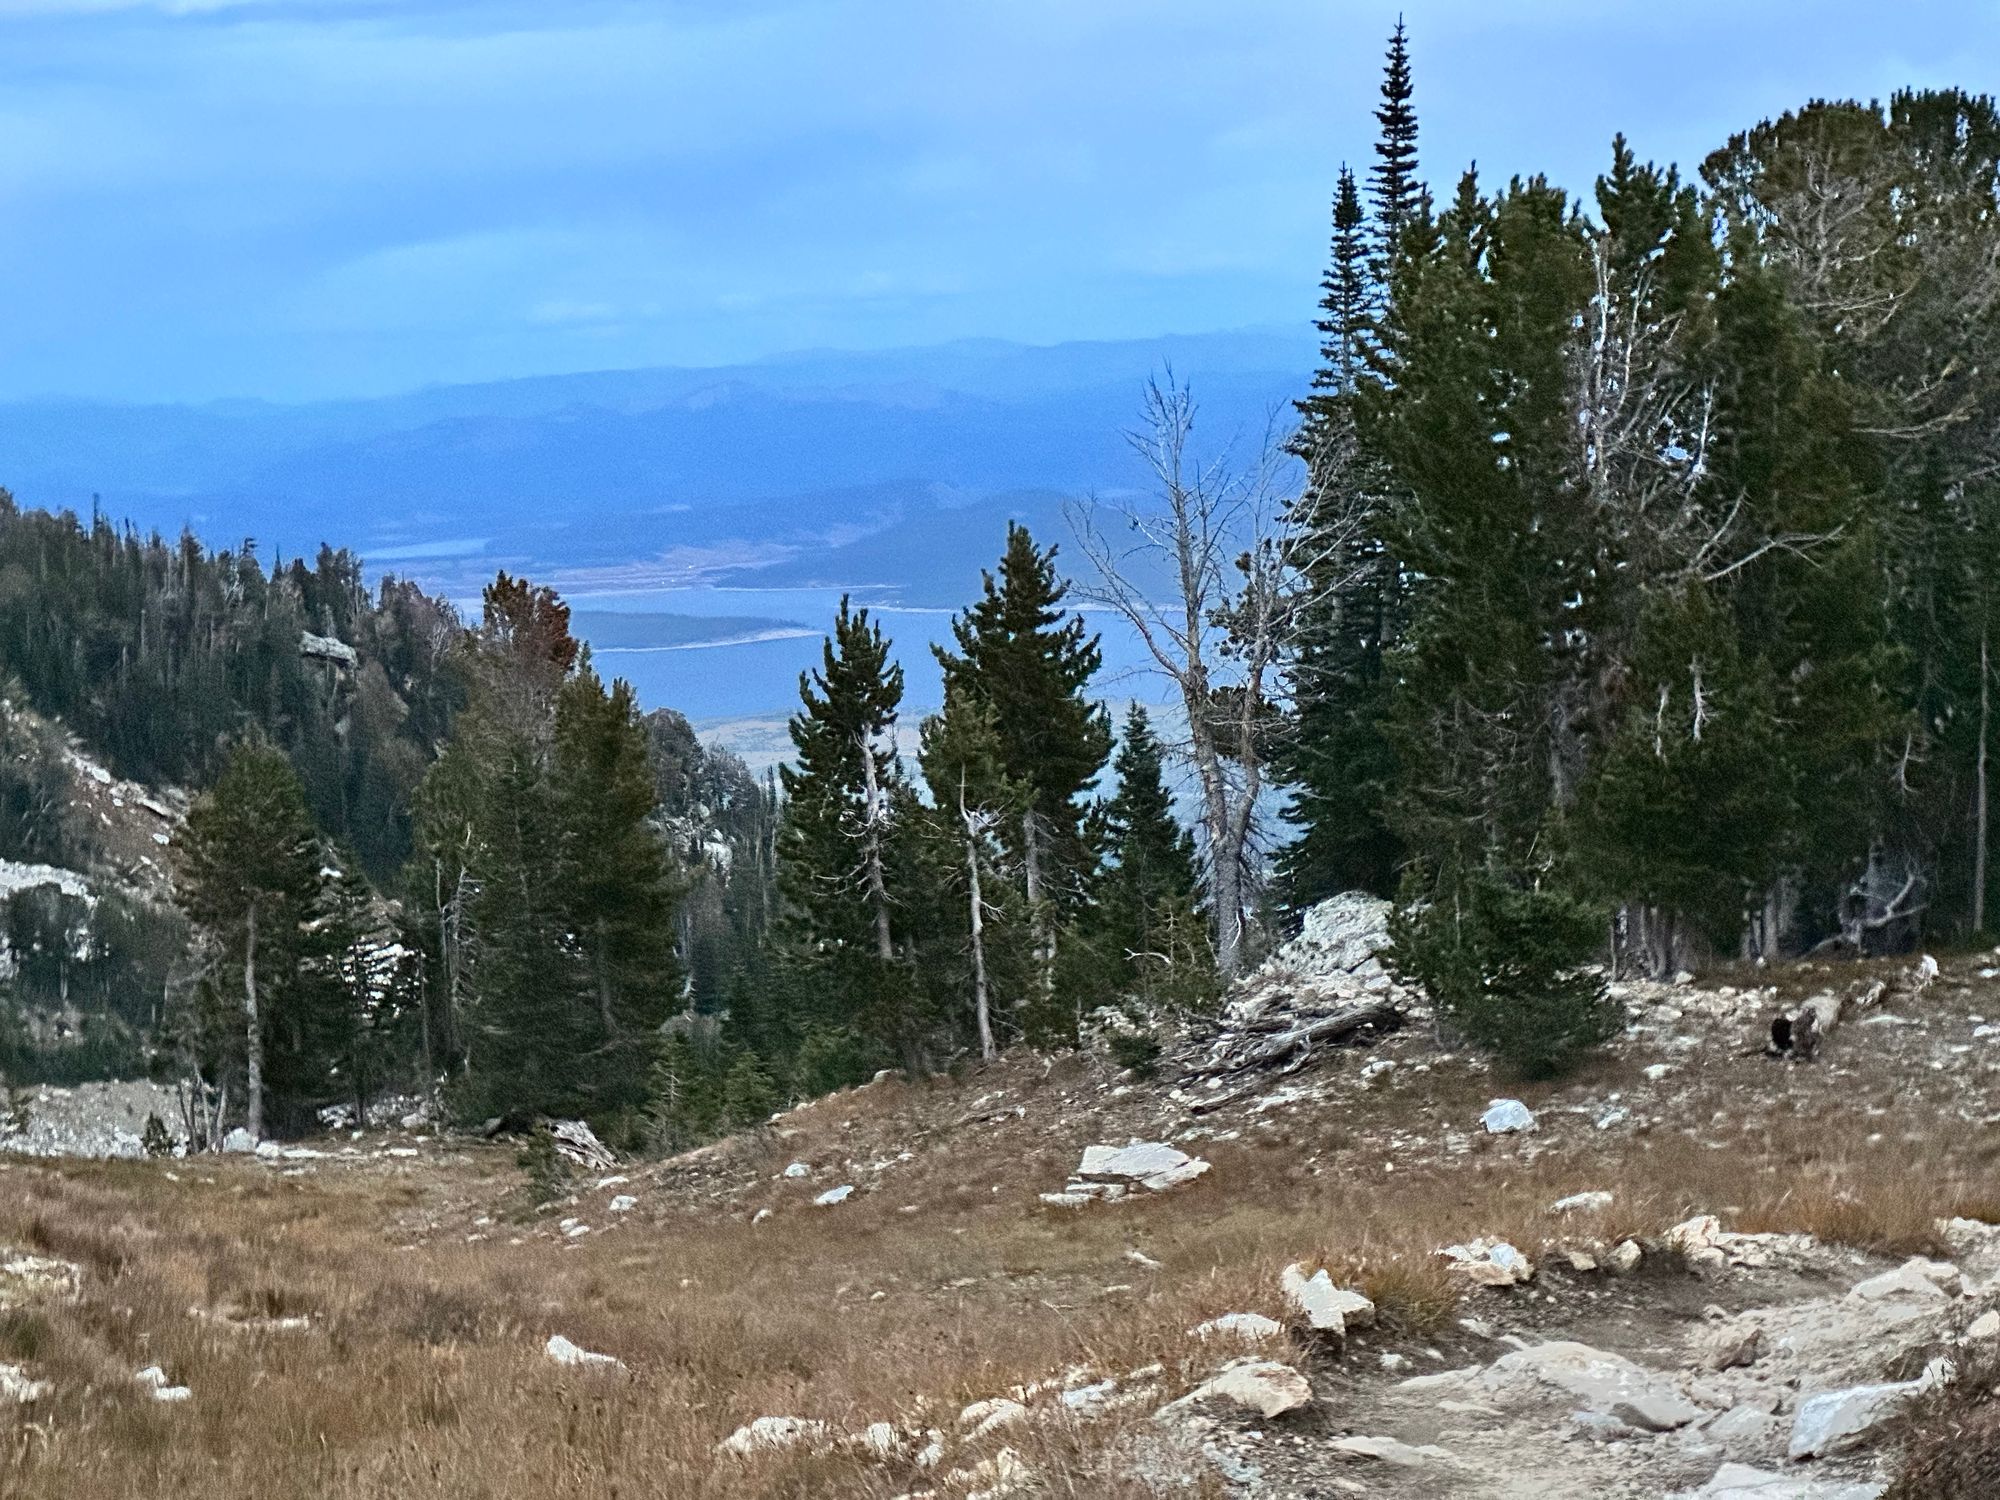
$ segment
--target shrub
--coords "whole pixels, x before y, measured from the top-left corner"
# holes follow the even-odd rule
[[[149,1157],[160,1158],[171,1156],[173,1152],[173,1141],[165,1125],[156,1112],[149,1112],[143,1128],[141,1139],[142,1148]]]
[[[568,1192],[572,1176],[569,1162],[559,1151],[553,1134],[546,1121],[537,1123],[526,1139],[517,1157],[517,1163],[526,1174],[528,1192],[534,1206],[538,1208],[556,1201]]]
[[[1600,976],[1585,967],[1601,949],[1603,930],[1597,911],[1565,894],[1522,886],[1482,871],[1423,905],[1406,904],[1392,917],[1388,963],[1402,981],[1422,987],[1445,1018],[1473,1044],[1496,1055],[1528,1078],[1551,1078],[1569,1071],[1586,1051],[1616,1035],[1621,1017]]]
[[[1111,1036],[1108,1043],[1110,1055],[1119,1067],[1129,1072],[1137,1079],[1150,1080],[1157,1075],[1162,1046],[1154,1036],[1141,1032],[1121,1032]]]

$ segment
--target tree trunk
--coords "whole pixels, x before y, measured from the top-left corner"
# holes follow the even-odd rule
[[[991,1025],[989,985],[983,943],[983,897],[977,835],[973,819],[966,806],[963,777],[960,792],[961,823],[964,829],[969,890],[969,928],[974,981],[975,1017],[982,1060],[991,1061],[997,1056]]]
[[[262,1141],[264,1133],[264,1101],[263,1078],[264,1051],[256,977],[256,962],[258,938],[258,908],[254,897],[247,909],[244,972],[244,1007],[246,1030],[247,1129],[253,1140]]]
[[[1980,646],[1980,709],[1975,792],[1975,829],[1972,928],[1976,934],[1984,931],[1988,860],[1988,740],[1990,721],[1990,674],[1988,632],[1982,627]]]
[[[1200,725],[1201,715],[1194,703],[1190,703],[1192,751],[1204,796],[1204,817],[1210,841],[1210,902],[1218,977],[1226,984],[1235,980],[1240,972],[1243,916],[1242,849],[1231,813],[1225,774],[1209,731]]]
[[[878,958],[885,965],[893,963],[894,953],[881,848],[881,790],[872,746],[864,737],[860,746],[867,803],[863,872],[864,884],[872,912]]]
[[[1056,935],[1046,898],[1045,851],[1041,835],[1042,821],[1040,813],[1031,807],[1023,813],[1023,859],[1025,887],[1035,944],[1039,985],[1045,997],[1053,994],[1056,951]]]

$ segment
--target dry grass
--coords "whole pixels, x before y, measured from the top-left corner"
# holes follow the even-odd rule
[[[1079,1366],[1114,1374],[1163,1360],[1170,1394],[1216,1360],[1186,1330],[1226,1311],[1279,1313],[1277,1270],[1310,1259],[1363,1286],[1383,1309],[1382,1343],[1433,1337],[1455,1305],[1436,1247],[1476,1235],[1504,1236],[1532,1252],[1568,1236],[1652,1237],[1693,1212],[1717,1212],[1735,1229],[1799,1230],[1890,1254],[1935,1248],[1936,1219],[1967,1210],[1992,1217],[1993,1144],[1940,1138],[1935,1110],[1899,1087],[1837,1111],[1778,1069],[1718,1080],[1686,1127],[1623,1141],[1585,1129],[1550,1136],[1537,1152],[1478,1137],[1464,1153],[1384,1151],[1383,1135],[1474,1118],[1492,1080],[1447,1068],[1365,1097],[1366,1117],[1325,1112],[1202,1146],[1215,1170],[1165,1198],[1073,1214],[1035,1201],[1116,1117],[1096,1115],[1098,1087],[1066,1063],[1047,1072],[1025,1058],[959,1086],[886,1085],[803,1111],[793,1138],[749,1140],[699,1159],[714,1180],[748,1183],[777,1216],[753,1228],[744,1205],[675,1207],[689,1166],[635,1186],[660,1216],[566,1243],[545,1228],[466,1242],[475,1213],[501,1214],[521,1180],[503,1147],[403,1170],[328,1168],[292,1178],[248,1162],[181,1163],[179,1182],[152,1164],[13,1166],[0,1172],[0,1241],[80,1262],[89,1273],[83,1300],[0,1314],[0,1358],[30,1361],[54,1395],[0,1422],[0,1495],[12,1500],[118,1500],[191,1492],[256,1494],[260,1500],[459,1497],[888,1497],[912,1486],[913,1472],[843,1452],[718,1461],[715,1442],[760,1413],[819,1418],[851,1433],[876,1420],[949,1429],[959,1405]],[[1044,1475],[1041,1493],[1127,1500],[1154,1493],[1127,1451],[1138,1412],[1090,1425],[1057,1422],[1005,1435]],[[792,1156],[864,1158],[901,1139],[915,1158],[836,1211],[807,1207],[825,1179],[790,1184],[775,1175]],[[1000,1084],[1032,1101],[1037,1089],[1073,1089],[1072,1117],[980,1115],[971,1096]],[[563,1371],[541,1355],[554,1332],[625,1361],[624,1376]],[[1552,1199],[1600,1187],[1618,1195],[1610,1213],[1580,1224],[1548,1213]],[[156,1362],[195,1394],[184,1406],[156,1405],[131,1377]],[[304,1316],[308,1331],[273,1332],[267,1320]],[[1628,1081],[1608,1062],[1593,1089]],[[1743,1078],[1770,1091],[1746,1110]]]

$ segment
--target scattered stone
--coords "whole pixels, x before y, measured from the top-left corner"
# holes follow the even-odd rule
[[[1788,1446],[1788,1456],[1794,1460],[1829,1456],[1859,1445],[1872,1430],[1899,1414],[1910,1401],[1932,1389],[1942,1379],[1946,1365],[1935,1360],[1918,1379],[1902,1382],[1871,1384],[1814,1394],[1799,1403]]]
[[[1286,1267],[1281,1276],[1281,1288],[1290,1306],[1314,1332],[1343,1338],[1347,1328],[1372,1326],[1377,1312],[1371,1300],[1357,1292],[1336,1287],[1323,1267],[1308,1276],[1302,1263]]]
[[[1708,1331],[1699,1342],[1698,1357],[1701,1368],[1714,1372],[1747,1367],[1754,1363],[1761,1351],[1763,1339],[1763,1330],[1754,1323],[1738,1321],[1720,1325]]]
[[[1573,1397],[1587,1411],[1600,1412],[1633,1427],[1654,1433],[1675,1430],[1699,1419],[1704,1411],[1680,1392],[1668,1378],[1622,1357],[1573,1341],[1555,1341],[1514,1351],[1498,1359],[1482,1379],[1489,1389],[1499,1389],[1526,1377]]]
[[[256,1151],[258,1143],[246,1128],[239,1126],[233,1128],[226,1133],[220,1147],[224,1153],[235,1154],[251,1154]]]
[[[970,1441],[1027,1419],[1029,1415],[1029,1409],[1019,1401],[1000,1396],[975,1402],[965,1407],[959,1414],[958,1423]]]
[[[1895,1270],[1866,1279],[1852,1287],[1850,1295],[1871,1302],[1913,1301],[1920,1302],[1939,1302],[1958,1295],[1964,1282],[1956,1265],[1913,1257]]]
[[[1775,1417],[1756,1406],[1743,1404],[1731,1408],[1702,1428],[1703,1436],[1721,1445],[1725,1451],[1740,1451],[1767,1446],[1775,1437],[1779,1425]]]
[[[608,1205],[608,1211],[614,1213],[625,1213],[636,1207],[638,1200],[635,1196],[627,1194],[620,1194],[612,1198]]]
[[[2000,1338],[2000,1310],[1988,1310],[1975,1319],[1965,1330],[1962,1338],[1962,1342],[1982,1342]]]
[[[1637,1269],[1643,1258],[1643,1251],[1639,1244],[1631,1239],[1625,1239],[1614,1247],[1605,1257],[1605,1263],[1612,1270],[1620,1274],[1628,1274]]]
[[[1311,1389],[1304,1376],[1290,1366],[1270,1360],[1249,1359],[1233,1362],[1187,1395],[1157,1411],[1156,1419],[1169,1422],[1182,1420],[1203,1406],[1224,1406],[1256,1414],[1270,1420],[1311,1405],[1313,1399]]]
[[[1561,1198],[1550,1204],[1549,1211],[1556,1214],[1577,1213],[1598,1213],[1609,1209],[1616,1200],[1610,1191],[1584,1191]]]
[[[1127,1187],[1136,1185],[1158,1193],[1197,1178],[1209,1170],[1209,1163],[1164,1143],[1133,1141],[1125,1147],[1095,1146],[1087,1147],[1068,1191],[1077,1191],[1080,1184],[1100,1184]]]
[[[625,1370],[623,1363],[612,1356],[583,1349],[562,1335],[552,1335],[545,1346],[546,1356],[562,1366]]]
[[[1725,1463],[1704,1487],[1684,1495],[1684,1500],[1877,1500],[1882,1486],[1792,1477],[1735,1463]]]
[[[1505,1134],[1529,1132],[1537,1129],[1536,1117],[1523,1102],[1515,1099],[1495,1099],[1481,1117],[1481,1124],[1488,1134]]]
[[[609,1171],[617,1165],[617,1158],[595,1135],[588,1124],[581,1120],[559,1120],[549,1122],[549,1132],[558,1153],[576,1164],[597,1172]]]
[[[830,1189],[817,1196],[813,1201],[814,1207],[825,1207],[836,1206],[845,1202],[854,1193],[854,1187],[850,1184],[845,1184]]]
[[[1475,1285],[1502,1288],[1527,1282],[1533,1278],[1536,1270],[1528,1257],[1509,1242],[1477,1239],[1466,1243],[1445,1247],[1436,1253],[1449,1262],[1448,1270]]]
[[[785,1178],[794,1180],[808,1178],[811,1174],[811,1168],[806,1162],[794,1161],[785,1167],[782,1174]]]
[[[30,1379],[23,1367],[12,1364],[0,1363],[0,1401],[15,1404],[30,1404],[45,1396],[52,1388],[49,1382]]]
[[[1440,1462],[1450,1462],[1453,1456],[1444,1448],[1434,1445],[1413,1446],[1392,1437],[1356,1435],[1334,1439],[1328,1446],[1334,1452],[1348,1456],[1384,1462],[1396,1467],[1417,1468]]]
[[[1205,1340],[1215,1338],[1233,1338],[1254,1342],[1259,1342],[1283,1337],[1284,1327],[1275,1320],[1257,1313],[1240,1312],[1224,1315],[1207,1321],[1190,1330],[1191,1336]]]
[[[81,1293],[82,1268],[68,1261],[24,1253],[18,1254],[0,1250],[0,1311],[38,1301],[72,1301]]]
[[[1601,1267],[1597,1256],[1594,1252],[1575,1247],[1565,1247],[1561,1252],[1570,1269],[1576,1272],[1585,1274],[1597,1272]]]
[[[720,1443],[717,1451],[733,1457],[748,1457],[760,1451],[772,1451],[825,1442],[828,1435],[827,1424],[815,1420],[786,1416],[763,1416],[741,1427]]]

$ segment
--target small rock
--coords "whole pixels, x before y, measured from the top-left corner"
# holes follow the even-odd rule
[[[1876,1500],[1882,1491],[1879,1485],[1841,1482],[1792,1477],[1735,1463],[1725,1463],[1704,1487],[1686,1494],[1683,1500]]]
[[[803,1179],[811,1176],[811,1167],[804,1162],[794,1161],[784,1168],[782,1175],[788,1179]]]
[[[1630,1426],[1652,1432],[1663,1432],[1686,1426],[1702,1417],[1703,1410],[1685,1397],[1667,1377],[1623,1357],[1573,1341],[1554,1341],[1504,1354],[1482,1377],[1489,1389],[1499,1389],[1518,1379],[1532,1379],[1574,1398],[1587,1411],[1600,1412]]]
[[[1775,1435],[1778,1423],[1771,1414],[1753,1405],[1743,1404],[1730,1408],[1701,1429],[1703,1436],[1721,1445],[1725,1451],[1743,1451],[1766,1446]]]
[[[1643,1258],[1643,1251],[1636,1241],[1627,1238],[1614,1247],[1605,1257],[1607,1267],[1620,1274],[1628,1274],[1637,1269]]]
[[[1029,1416],[1029,1409],[1020,1402],[1002,1396],[975,1402],[965,1407],[959,1414],[958,1423],[969,1439],[974,1439],[1024,1420]]]
[[[636,1207],[638,1200],[634,1195],[620,1194],[611,1199],[608,1205],[608,1211],[615,1213],[625,1213]]]
[[[1333,1452],[1348,1456],[1381,1461],[1397,1467],[1418,1468],[1438,1462],[1449,1462],[1453,1457],[1448,1451],[1435,1445],[1413,1446],[1392,1437],[1356,1435],[1334,1439],[1328,1446]]]
[[[1942,1301],[1957,1295],[1962,1287],[1962,1278],[1956,1265],[1914,1257],[1895,1270],[1867,1279],[1853,1286],[1850,1295],[1870,1302],[1927,1302]]]
[[[1252,1342],[1258,1342],[1283,1337],[1284,1327],[1273,1319],[1257,1313],[1239,1312],[1225,1315],[1207,1321],[1190,1330],[1190,1334],[1198,1339],[1234,1338]]]
[[[786,1416],[763,1416],[741,1427],[718,1445],[719,1452],[736,1457],[747,1457],[759,1451],[768,1451],[824,1442],[829,1432],[824,1422]]]
[[[223,1152],[233,1154],[250,1154],[256,1151],[258,1143],[248,1130],[239,1126],[232,1129],[225,1134],[221,1148]]]
[[[1316,1332],[1343,1338],[1347,1328],[1373,1326],[1376,1310],[1373,1302],[1360,1293],[1336,1287],[1323,1267],[1308,1276],[1302,1263],[1286,1267],[1281,1276],[1281,1288],[1290,1306]]]
[[[44,1396],[52,1389],[50,1382],[31,1379],[20,1365],[0,1363],[0,1402],[29,1405]]]
[[[1481,1116],[1481,1125],[1490,1134],[1505,1134],[1529,1132],[1537,1129],[1536,1117],[1523,1102],[1515,1099],[1495,1099]]]
[[[1448,1270],[1479,1286],[1502,1288],[1530,1281],[1535,1274],[1533,1263],[1510,1242],[1481,1239],[1446,1247],[1437,1253],[1449,1262]]]
[[[1309,1406],[1313,1399],[1310,1385],[1296,1369],[1274,1361],[1253,1359],[1234,1362],[1187,1395],[1156,1412],[1156,1419],[1170,1422],[1184,1419],[1196,1408],[1211,1405],[1231,1407],[1272,1419]]]
[[[2000,1338],[2000,1310],[1988,1310],[1975,1319],[1965,1330],[1961,1339],[1965,1342],[1981,1342]]]
[[[1709,1330],[1699,1343],[1699,1361],[1703,1369],[1716,1372],[1746,1367],[1754,1363],[1761,1351],[1763,1336],[1761,1328],[1751,1323],[1732,1322]]]
[[[819,1207],[836,1206],[845,1202],[854,1191],[854,1187],[849,1184],[832,1188],[819,1195],[813,1200],[814,1206]]]
[[[1598,1213],[1610,1208],[1615,1200],[1612,1192],[1594,1190],[1576,1193],[1557,1200],[1548,1206],[1551,1213]]]
[[[1080,1182],[1123,1186],[1135,1184],[1153,1192],[1164,1191],[1197,1178],[1208,1171],[1210,1164],[1164,1143],[1133,1141],[1125,1147],[1087,1146],[1075,1176]],[[1078,1184],[1072,1183],[1068,1191],[1076,1191]]]
[[[563,1366],[624,1370],[625,1366],[613,1356],[585,1350],[562,1335],[552,1335],[545,1346],[545,1352],[548,1358]]]

